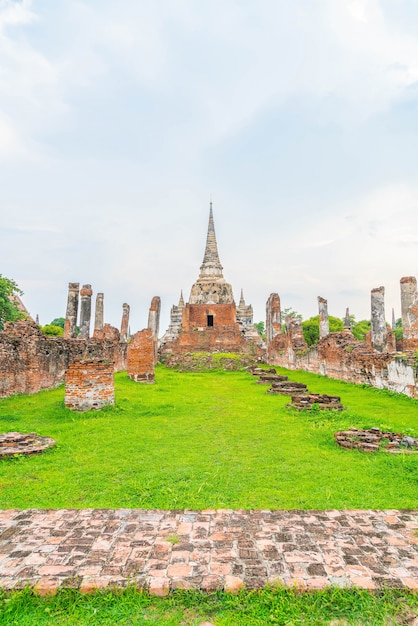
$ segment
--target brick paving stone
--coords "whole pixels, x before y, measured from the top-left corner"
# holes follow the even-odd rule
[[[385,587],[418,589],[418,537],[414,534],[418,527],[418,511],[375,510],[355,511],[250,511],[240,510],[170,511],[129,509],[39,510],[0,510],[0,586],[6,589],[21,588],[26,583],[42,594],[53,593],[60,587],[73,587],[85,592],[104,587],[123,587],[129,584],[148,589],[154,595],[165,595],[172,589],[198,588],[208,591],[219,589],[235,591],[245,585],[251,590],[273,582],[305,589],[320,589],[331,584],[340,587],[356,586],[368,589],[377,589]],[[169,540],[170,536],[178,536],[178,544]]]

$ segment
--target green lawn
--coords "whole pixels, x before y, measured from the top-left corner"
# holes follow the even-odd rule
[[[133,383],[124,373],[116,375],[116,406],[98,412],[74,413],[63,407],[64,387],[30,396],[21,396],[0,400],[0,433],[14,430],[55,437],[57,444],[54,449],[37,456],[8,459],[0,461],[0,508],[122,507],[133,508],[264,508],[304,509],[351,508],[416,508],[418,488],[418,455],[391,455],[383,452],[373,455],[340,449],[334,442],[333,432],[353,426],[378,427],[418,435],[418,401],[396,394],[344,383],[302,372],[289,372],[290,379],[307,383],[311,391],[339,395],[346,410],[341,413],[300,413],[286,408],[289,397],[266,395],[266,386],[257,384],[256,379],[246,372],[180,373],[158,365],[155,386]]]
[[[418,610],[418,595],[407,591],[388,590],[373,594],[363,590],[330,589],[313,593],[301,593],[287,589],[266,589],[255,592],[242,592],[236,596],[221,592],[207,594],[196,592],[177,592],[161,599],[131,589],[120,593],[100,592],[88,597],[73,591],[61,591],[53,598],[41,598],[28,591],[0,595],[0,624],[6,626],[92,626],[131,626],[135,625],[196,626],[205,621],[221,626],[303,625],[308,626],[332,625],[337,626],[394,626],[412,624]]]

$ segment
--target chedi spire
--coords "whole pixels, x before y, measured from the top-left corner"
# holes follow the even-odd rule
[[[212,202],[210,202],[210,207],[208,228],[207,235],[206,244],[203,262],[200,269],[201,271],[200,275],[203,277],[210,276],[217,276],[222,277],[222,272],[223,268],[220,262],[219,257],[215,232],[213,215]]]

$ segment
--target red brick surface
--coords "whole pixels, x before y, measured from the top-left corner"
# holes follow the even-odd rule
[[[95,409],[99,409],[107,405],[114,405],[114,363],[109,361],[87,360],[71,362],[65,376],[65,406],[73,410],[82,411]]]
[[[129,377],[136,382],[154,383],[154,341],[152,329],[147,328],[135,334],[128,346],[127,357],[127,372]]]
[[[155,595],[167,595],[170,590],[195,588],[210,591],[224,589],[233,592],[245,585],[249,589],[259,588],[269,583],[278,583],[291,587],[295,585],[302,589],[318,589],[333,585],[341,587],[357,586],[368,589],[378,589],[387,587],[418,589],[418,511],[329,510],[325,511],[214,510],[194,511],[133,510],[129,509],[42,510],[32,509],[27,511],[12,510],[0,511],[0,587],[11,589],[29,585],[42,594],[53,593],[60,587],[73,587],[85,592],[107,587],[124,587],[128,584],[147,589]],[[176,535],[177,543],[171,540]]]
[[[21,321],[14,324],[6,324],[5,330],[0,333],[0,398],[18,393],[35,393],[43,389],[55,387],[64,381],[65,373],[71,361],[93,358],[108,360],[114,362],[116,371],[126,370],[126,344],[119,343],[119,333],[109,325],[105,325],[104,329],[92,339],[83,341],[75,339],[68,340],[58,337],[49,337],[43,334],[35,323],[30,321]]]

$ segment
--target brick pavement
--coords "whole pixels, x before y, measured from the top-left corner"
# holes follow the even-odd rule
[[[165,595],[172,589],[197,588],[208,591],[217,589],[236,590],[243,586],[254,589],[276,581],[287,586],[297,585],[305,589],[317,589],[332,585],[343,587],[355,586],[370,589],[389,587],[418,589],[418,511],[336,511],[251,511],[237,510],[177,511],[121,509],[47,510],[0,510],[0,587],[11,589],[29,585],[36,588],[39,593],[50,593],[61,587],[75,587],[84,592],[111,586],[121,587],[131,584],[157,595]]]

